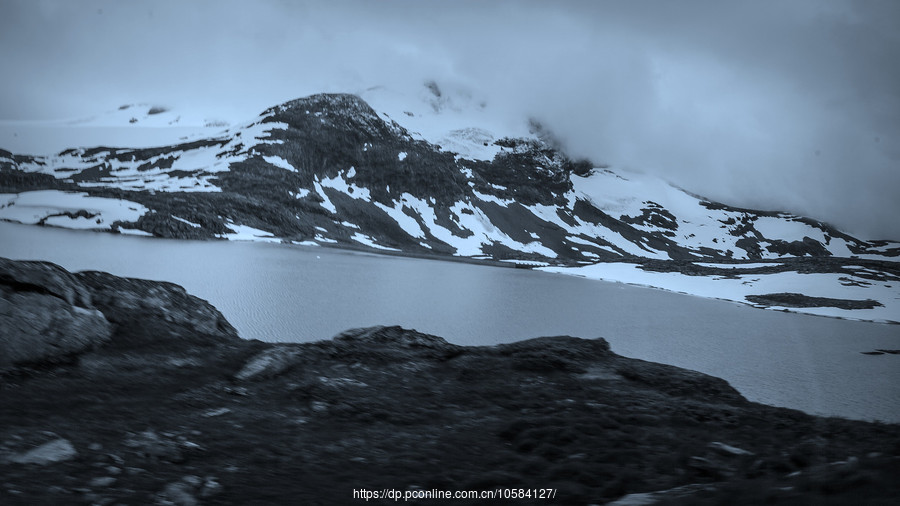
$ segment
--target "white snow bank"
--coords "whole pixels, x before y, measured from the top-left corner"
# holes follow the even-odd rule
[[[110,230],[113,224],[118,221],[133,223],[150,210],[140,204],[126,200],[98,197],[92,197],[85,193],[64,192],[56,190],[42,190],[10,194],[0,194],[0,219],[26,224],[37,224],[42,222],[48,225],[66,228],[79,229]],[[71,217],[66,214],[74,215],[79,213],[86,216]]]
[[[847,274],[831,273],[805,274],[794,272],[785,272],[769,274],[746,274],[733,277],[705,276],[690,276],[675,272],[653,272],[640,269],[638,265],[627,263],[600,263],[578,267],[545,267],[540,270],[594,279],[626,283],[663,289],[675,292],[747,303],[746,295],[761,295],[775,293],[800,293],[807,296],[854,300],[874,299],[884,305],[869,309],[848,310],[830,307],[786,308],[773,306],[768,309],[787,309],[791,311],[819,315],[882,322],[892,321],[900,323],[900,284],[893,282],[873,282],[869,280],[870,285],[856,286],[845,286],[839,278],[848,278]]]
[[[201,225],[196,223],[191,222],[187,220],[174,215],[171,215],[172,218],[176,220],[186,224],[194,228],[201,228]]]
[[[234,230],[234,233],[219,234],[217,237],[235,241],[248,241],[271,242],[281,242],[280,238],[276,237],[269,232],[244,225],[238,225],[230,221],[226,223],[228,228]]]
[[[355,232],[351,239],[362,244],[378,249],[392,251],[401,251],[401,250],[380,245],[374,242],[373,238],[367,235],[357,232]]]
[[[425,234],[418,222],[412,217],[403,212],[404,202],[408,194],[404,194],[400,202],[394,201],[394,207],[389,207],[379,202],[374,202],[374,204],[386,213],[408,234],[413,237],[421,239],[425,239]]]
[[[292,172],[299,172],[286,160],[278,156],[270,156],[264,155],[263,158],[266,162],[274,166],[288,170]]]
[[[153,237],[153,234],[138,229],[134,229],[118,228],[118,232],[124,235],[130,235],[146,237]]]

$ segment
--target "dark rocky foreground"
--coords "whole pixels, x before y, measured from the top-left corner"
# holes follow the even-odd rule
[[[723,380],[678,368],[617,356],[603,339],[548,337],[491,347],[459,347],[438,338],[393,326],[351,330],[329,340],[303,344],[275,344],[242,340],[216,309],[172,284],[120,278],[97,272],[71,274],[50,263],[0,261],[0,504],[362,504],[353,491],[495,491],[499,489],[553,489],[554,499],[456,500],[450,504],[598,504],[620,499],[620,504],[895,504],[900,494],[900,433],[897,426],[819,417],[748,402]]]

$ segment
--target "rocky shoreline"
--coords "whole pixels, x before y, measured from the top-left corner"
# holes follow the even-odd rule
[[[344,504],[357,502],[353,491],[479,491],[507,489],[553,489],[555,498],[509,500],[510,504],[760,504],[893,504],[900,495],[900,432],[895,425],[816,417],[793,410],[750,403],[721,379],[678,368],[617,356],[601,338],[547,337],[490,347],[458,347],[440,338],[397,327],[358,328],[316,343],[290,344],[242,340],[217,309],[174,284],[122,278],[99,272],[70,273],[52,263],[0,261],[0,504]],[[455,504],[479,504],[481,500],[457,500]]]

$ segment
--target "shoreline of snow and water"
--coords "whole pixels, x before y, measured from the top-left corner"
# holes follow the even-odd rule
[[[809,274],[792,271],[763,274],[758,273],[733,275],[727,277],[720,275],[688,275],[677,272],[661,272],[644,270],[641,263],[610,262],[577,267],[548,266],[537,269],[545,272],[580,277],[597,281],[614,282],[701,297],[741,303],[755,308],[885,324],[900,324],[900,290],[891,285],[879,291],[885,296],[877,298],[861,290],[849,290],[855,286],[844,286],[840,281],[843,275],[839,273],[813,273]],[[858,301],[873,300],[882,305],[869,309],[845,309],[838,307],[796,307],[784,305],[754,303],[746,297],[776,294],[798,294],[805,297],[831,299],[835,301]],[[725,264],[740,269],[742,264]]]
[[[683,262],[669,270],[647,269],[639,258],[632,262],[606,262],[577,266],[551,265],[545,262],[498,260],[483,256],[473,256],[414,253],[380,248],[312,241],[286,241],[268,232],[248,226],[229,224],[235,233],[220,234],[217,238],[232,241],[273,242],[291,246],[327,248],[365,254],[447,261],[510,268],[523,268],[605,282],[621,283],[706,298],[735,302],[762,309],[884,324],[900,324],[900,281],[876,281],[843,272],[824,272],[802,273],[788,265],[789,261],[716,263],[710,262]],[[29,222],[16,219],[1,202],[10,194],[0,194],[0,221],[81,231],[116,233],[155,238],[140,230],[120,227],[110,218],[104,218],[101,213],[139,213],[142,206],[128,201],[96,197],[69,195],[75,203],[91,202],[98,215],[83,216],[62,205],[51,208],[35,207]],[[845,309],[840,307],[795,307],[784,305],[760,303],[747,299],[772,294],[798,294],[805,297],[843,301],[874,301],[878,304],[870,308]],[[860,272],[884,276],[887,274],[861,265],[846,265]],[[686,266],[711,271],[707,274],[680,272]],[[839,259],[851,263],[872,263],[856,259]]]

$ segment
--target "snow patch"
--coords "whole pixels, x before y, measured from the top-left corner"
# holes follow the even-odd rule
[[[791,311],[817,315],[866,320],[879,322],[900,321],[900,285],[883,283],[860,286],[844,286],[838,279],[847,275],[838,273],[823,273],[805,274],[792,271],[767,274],[747,274],[730,277],[714,276],[687,276],[677,272],[664,272],[644,271],[639,265],[621,262],[613,262],[574,267],[553,266],[540,268],[544,271],[657,288],[704,297],[747,303],[746,296],[774,293],[801,293],[807,296],[854,300],[874,299],[884,305],[869,309],[856,309],[852,310],[829,307],[792,308],[768,307],[768,309],[787,309]]]
[[[780,215],[777,217],[761,217],[753,222],[753,227],[767,239],[774,240],[799,240],[806,236],[825,244],[825,239],[824,235],[821,230],[798,221],[794,221],[790,215]]]
[[[416,199],[411,195],[405,192],[401,197],[400,201],[393,201],[394,207],[389,207],[379,202],[374,202],[375,205],[386,213],[409,235],[415,238],[421,239],[425,239],[425,234],[418,222],[412,217],[403,212],[404,203],[410,199]]]
[[[479,199],[486,202],[492,202],[497,204],[503,207],[505,207],[516,202],[512,199],[501,199],[493,195],[485,194],[481,193],[476,190],[473,190],[473,194]]]
[[[177,221],[184,223],[192,227],[197,228],[201,228],[201,225],[196,223],[191,222],[187,220],[174,215],[170,215],[171,217]]]
[[[148,237],[153,237],[153,234],[142,230],[136,229],[118,228],[118,232],[121,234]]]
[[[374,241],[370,236],[366,235],[357,232],[350,238],[360,243],[377,249],[393,251],[401,251],[401,250],[380,245],[374,242]]]
[[[316,234],[318,235],[315,235],[315,240],[321,242],[334,244],[338,242],[337,240],[332,239],[325,237],[320,234]]]
[[[333,214],[337,214],[337,209],[334,205],[329,198],[327,194],[324,190],[322,184],[318,180],[318,176],[314,182],[314,187],[316,192],[324,201],[319,205]]]
[[[288,170],[292,172],[298,172],[298,170],[291,165],[287,160],[278,156],[270,156],[264,155],[263,158],[266,162],[274,166]]]
[[[372,201],[369,189],[364,187],[361,187],[353,183],[348,183],[346,177],[345,172],[340,172],[336,177],[321,179],[321,186],[328,187],[341,192],[352,198],[367,201]],[[319,194],[325,194],[322,190]]]
[[[53,190],[42,190],[10,194],[0,194],[0,220],[11,221],[26,224],[37,224],[42,222],[48,225],[66,228],[101,230],[110,230],[115,222],[133,223],[150,210],[144,206],[131,201],[101,197],[92,197],[85,193]]]
[[[513,263],[519,265],[539,267],[549,266],[550,264],[546,262],[512,259],[504,259],[500,262]]]
[[[225,225],[235,231],[231,233],[218,234],[217,237],[235,241],[247,241],[270,242],[281,242],[280,238],[276,237],[269,232],[244,225],[239,225],[229,221]]]

